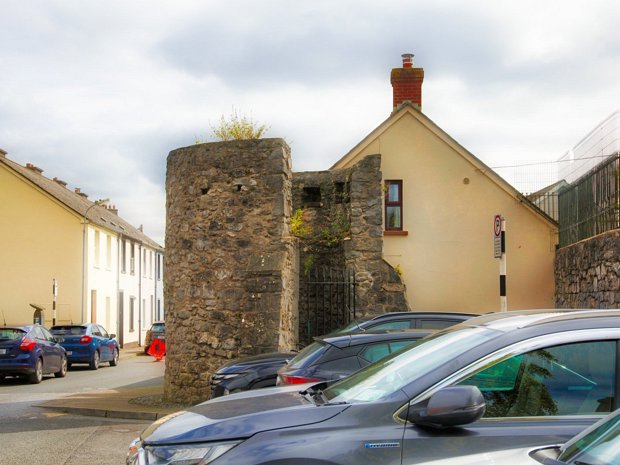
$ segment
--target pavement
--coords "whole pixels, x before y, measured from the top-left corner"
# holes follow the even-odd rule
[[[74,394],[36,404],[37,407],[68,413],[98,417],[144,420],[155,420],[171,413],[182,410],[182,406],[163,403],[163,378],[159,378],[155,383],[141,383],[109,389]],[[127,349],[121,349],[120,360],[137,356],[148,356],[143,353],[142,347]]]

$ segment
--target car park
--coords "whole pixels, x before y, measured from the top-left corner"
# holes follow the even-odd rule
[[[42,326],[37,324],[21,326],[6,326],[0,327],[0,379],[10,376],[17,376],[26,378],[31,383],[36,384],[40,383],[46,374],[52,374],[56,377],[65,377],[67,370],[67,359],[65,350],[59,343],[59,339],[52,335],[47,329]]]
[[[120,348],[118,343],[115,338],[116,334],[109,334],[103,326],[93,323],[87,323],[83,324],[75,324],[55,325],[50,328],[51,333],[61,339],[61,345],[65,348],[69,367],[74,364],[88,364],[90,369],[97,370],[102,362],[108,362],[111,367],[118,365]]]
[[[247,390],[275,386],[277,381],[277,371],[294,357],[297,353],[285,352],[272,352],[246,357],[232,361],[219,368],[210,379],[211,393],[211,398]],[[406,329],[441,329],[477,316],[473,314],[450,312],[432,312],[390,312],[372,317],[357,319],[344,327],[332,332],[328,336],[334,336],[371,330]]]
[[[250,391],[214,399],[161,419],[146,429],[130,447],[127,464],[172,464],[181,457],[189,463],[268,465],[290,463],[351,465],[360,463],[413,464],[510,448],[543,446],[566,441],[618,407],[618,355],[620,336],[620,312],[612,310],[563,311],[562,310],[495,313],[474,318],[426,337],[406,350],[394,353],[329,386],[325,383],[294,385]]]
[[[165,322],[161,321],[153,323],[147,331],[145,336],[144,347],[144,352],[148,353],[152,343],[157,340],[163,341],[165,344]]]
[[[354,334],[347,334],[329,337],[315,338],[314,342],[305,348],[289,362],[278,370],[277,385],[339,380],[368,365],[386,356],[409,346],[418,340],[430,334],[430,331],[414,330],[391,331],[387,330],[373,331]]]

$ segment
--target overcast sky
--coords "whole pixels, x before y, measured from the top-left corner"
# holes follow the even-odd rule
[[[620,1],[497,0],[479,1],[451,0],[315,0],[308,2],[285,0],[121,0],[0,0],[3,21],[0,30],[0,147],[17,163],[34,162],[50,178],[56,176],[90,195],[89,199],[110,198],[121,216],[163,245],[164,241],[166,157],[171,150],[193,144],[196,137],[205,138],[222,115],[230,115],[233,108],[271,127],[267,137],[284,137],[291,146],[294,171],[326,170],[380,123],[392,110],[391,68],[401,66],[401,53],[415,53],[415,65],[424,68],[423,112],[472,153],[492,167],[555,161],[605,118],[620,108]]]

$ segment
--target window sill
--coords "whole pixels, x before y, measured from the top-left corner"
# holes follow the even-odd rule
[[[408,231],[404,230],[385,230],[383,234],[385,236],[406,236],[408,235]]]

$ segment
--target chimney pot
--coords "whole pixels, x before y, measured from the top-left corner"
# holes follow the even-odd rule
[[[65,187],[67,186],[67,182],[63,181],[56,177],[55,178],[54,176],[53,181],[62,186]]]
[[[38,173],[38,174],[42,174],[43,172],[44,171],[40,168],[31,163],[27,163],[26,165],[26,169],[27,168]]]
[[[412,68],[414,63],[414,54],[410,53],[404,53],[406,54],[402,54],[403,68]]]

